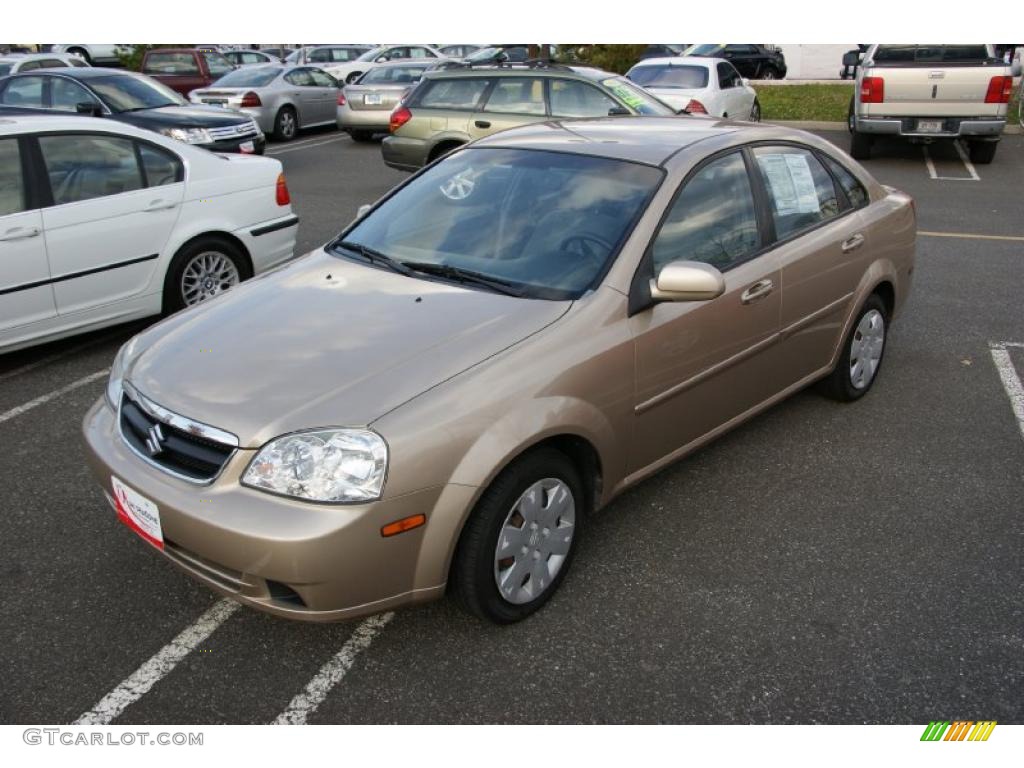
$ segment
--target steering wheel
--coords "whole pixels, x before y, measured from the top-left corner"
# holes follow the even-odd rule
[[[589,261],[601,263],[612,251],[614,246],[602,237],[592,233],[584,232],[568,236],[560,243],[559,248],[561,252],[580,257]]]

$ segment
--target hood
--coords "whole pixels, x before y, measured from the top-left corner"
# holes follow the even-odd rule
[[[125,362],[126,377],[141,393],[167,409],[238,435],[241,446],[256,448],[280,434],[314,427],[367,425],[394,408],[549,325],[563,315],[572,303],[530,300],[409,277],[331,256],[321,249],[290,265],[243,285],[201,307],[179,313],[141,334],[133,346],[133,357]]]
[[[114,114],[115,119],[145,128],[204,128],[228,126],[251,122],[251,118],[245,114],[218,107],[212,107],[175,105],[131,112]]]

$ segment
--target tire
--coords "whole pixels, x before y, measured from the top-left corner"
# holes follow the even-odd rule
[[[346,84],[352,84],[364,73],[360,72],[352,72],[348,74],[345,80]]]
[[[353,129],[349,131],[351,137],[354,141],[364,143],[372,141],[375,135],[373,131],[365,130],[357,130]]]
[[[871,151],[873,140],[871,136],[854,130],[851,134],[850,154],[854,159],[861,160],[869,160],[871,156]]]
[[[761,79],[766,80],[775,80],[780,79],[780,72],[773,67],[769,66],[762,71],[761,75]]]
[[[992,163],[999,141],[970,141],[968,144],[969,156],[972,163],[985,165]]]
[[[877,379],[883,361],[889,320],[889,315],[885,303],[877,294],[872,294],[865,302],[844,341],[836,367],[819,385],[820,392],[839,402],[851,402],[859,399],[866,394]],[[862,363],[860,368],[855,367],[858,362]]]
[[[293,107],[286,106],[279,109],[275,117],[274,124],[273,135],[276,140],[284,142],[290,141],[294,139],[298,132],[298,122],[296,113]]]
[[[189,242],[176,253],[169,266],[164,286],[163,309],[165,314],[170,314],[186,307],[195,305],[252,277],[252,270],[247,257],[236,244],[222,237],[210,235],[201,237]],[[184,283],[186,272],[190,272],[190,285],[194,279],[201,280],[207,267],[217,268],[217,272],[212,276],[210,286],[200,286],[200,296],[191,295]],[[217,261],[218,258],[227,260],[229,264]],[[219,274],[223,278],[215,285]],[[233,275],[230,266],[234,269]]]
[[[67,53],[70,55],[78,56],[91,66],[92,62],[91,58],[86,50],[81,48],[75,47],[67,50]]]
[[[761,106],[759,103],[758,99],[755,98],[754,102],[753,102],[748,120],[751,122],[761,122],[762,117],[761,112]]]
[[[569,569],[579,541],[585,501],[582,481],[573,463],[562,452],[543,446],[526,454],[505,469],[484,493],[471,514],[459,539],[451,574],[452,589],[464,609],[480,618],[499,624],[507,624],[522,620],[542,607],[557,590]],[[541,506],[531,512],[530,493],[541,500]],[[499,546],[507,546],[508,555],[499,559]]]
[[[849,133],[853,134],[855,131],[855,118],[854,114],[855,104],[854,99],[852,96],[851,98],[848,111],[847,125]]]

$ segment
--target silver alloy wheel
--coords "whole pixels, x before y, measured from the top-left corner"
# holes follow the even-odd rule
[[[295,114],[289,109],[285,109],[280,115],[278,119],[279,125],[279,130],[282,137],[289,139],[295,135],[296,131],[296,119]]]
[[[871,309],[861,318],[851,340],[849,361],[851,383],[858,390],[866,389],[874,378],[881,360],[885,341],[885,321],[883,316],[877,309]]]
[[[501,597],[512,604],[524,604],[534,600],[549,587],[562,567],[571,547],[575,526],[575,504],[572,492],[565,482],[556,478],[545,478],[531,485],[513,505],[501,527],[495,552],[494,576]]]
[[[181,281],[181,293],[183,302],[188,307],[213,297],[238,284],[241,280],[237,266],[225,253],[217,251],[203,251],[192,258],[186,265],[183,271]]]

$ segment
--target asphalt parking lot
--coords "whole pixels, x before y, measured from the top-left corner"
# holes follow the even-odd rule
[[[992,165],[971,168],[953,148],[882,144],[867,166],[878,178],[915,196],[921,232],[913,292],[889,339],[884,368],[871,394],[853,405],[838,405],[806,390],[622,496],[592,520],[571,574],[543,612],[506,629],[482,624],[445,601],[369,621],[312,626],[279,620],[225,602],[171,567],[118,521],[86,469],[79,434],[82,415],[104,389],[105,371],[119,345],[144,325],[112,329],[0,357],[0,470],[5,478],[3,499],[0,722],[69,723],[90,712],[116,723],[253,723],[308,719],[311,723],[634,722],[705,723],[913,723],[960,719],[1024,723],[1024,429],[1012,407],[1010,381],[1024,377],[1024,135],[1006,136]],[[317,247],[352,219],[359,204],[372,201],[406,176],[383,166],[378,145],[357,144],[334,132],[318,132],[268,150],[283,162],[300,224],[299,253]],[[845,149],[846,134],[822,133]]]

